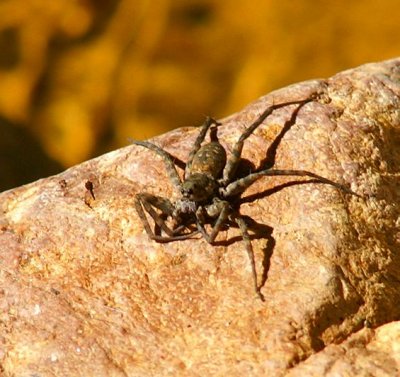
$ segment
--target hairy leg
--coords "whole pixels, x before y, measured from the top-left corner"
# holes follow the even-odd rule
[[[253,250],[248,232],[248,228],[246,223],[242,217],[237,213],[232,214],[231,208],[228,202],[218,200],[206,208],[200,207],[196,215],[198,220],[197,225],[199,231],[207,241],[211,244],[215,241],[215,239],[222,227],[226,222],[229,217],[236,222],[240,229],[247,253],[250,261],[252,272],[255,291],[261,300],[264,301],[264,297],[261,293],[257,283],[257,275]],[[204,212],[205,210],[210,217],[218,217],[212,229],[210,234],[208,234],[204,226]]]
[[[254,285],[255,291],[259,298],[263,301],[265,301],[264,297],[261,292],[257,282],[257,274],[256,270],[254,254],[252,246],[248,232],[248,228],[246,223],[243,218],[239,215],[237,214],[235,218],[235,220],[239,227],[241,231],[243,240],[245,245],[246,251],[248,255],[250,262],[251,266]]]
[[[219,201],[212,204],[207,207],[208,208],[199,207],[196,213],[197,222],[196,220],[198,231],[201,233],[208,243],[212,244],[222,227],[226,222],[230,213],[230,207],[228,202],[224,201]],[[208,234],[204,226],[205,222],[204,216],[205,218],[204,210],[208,216],[217,218],[217,219],[213,226],[210,234]]]
[[[132,144],[138,145],[144,147],[153,151],[157,153],[163,160],[165,164],[167,173],[171,182],[178,190],[180,193],[181,187],[181,181],[177,171],[175,165],[170,156],[167,152],[158,146],[152,143],[145,141],[131,140]]]
[[[185,179],[188,178],[191,173],[191,170],[193,159],[196,153],[197,153],[201,146],[201,144],[204,140],[207,132],[211,125],[219,125],[219,123],[215,120],[209,117],[207,117],[201,128],[200,132],[196,139],[192,149],[188,157],[188,159],[185,170]]]
[[[295,105],[295,104],[303,106],[305,104],[314,100],[315,96],[314,95],[302,100],[293,101],[277,104],[272,105],[267,108],[244,132],[233,147],[232,154],[225,167],[224,172],[223,170],[222,186],[226,186],[233,178],[235,174],[239,164],[244,143],[244,142],[264,121],[274,110],[291,105]]]
[[[175,229],[170,229],[165,222],[165,220],[155,211],[153,207],[160,209],[165,216],[172,216],[174,210],[174,206],[168,199],[145,193],[136,194],[135,203],[135,208],[150,239],[161,242],[166,242],[186,239],[198,233],[197,231],[179,235],[178,233],[183,230],[186,226],[181,226]],[[168,235],[168,237],[157,235],[155,233],[152,229],[146,216],[145,211],[151,216],[155,223],[162,231]]]
[[[360,195],[356,193],[347,187],[343,185],[311,172],[303,170],[282,170],[270,169],[254,173],[252,173],[247,176],[242,178],[235,181],[230,184],[225,188],[220,189],[220,193],[225,197],[234,196],[241,193],[257,180],[264,176],[293,176],[310,177],[315,179],[323,183],[328,184],[335,187],[344,192],[360,197]]]

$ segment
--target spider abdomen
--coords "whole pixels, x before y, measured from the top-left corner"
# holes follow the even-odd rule
[[[195,155],[192,162],[191,171],[192,174],[197,173],[206,174],[211,176],[216,179],[220,177],[221,173],[225,166],[226,162],[226,152],[222,145],[217,142],[211,142],[201,147]]]

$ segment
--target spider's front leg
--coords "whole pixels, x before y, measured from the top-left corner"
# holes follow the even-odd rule
[[[216,199],[213,203],[205,207],[199,206],[196,212],[197,226],[198,231],[201,233],[208,243],[212,244],[222,227],[226,222],[231,211],[230,204],[226,201]],[[210,234],[208,234],[204,226],[206,222],[206,216],[217,219],[213,226]]]
[[[241,231],[243,239],[250,262],[252,271],[253,280],[255,292],[262,301],[266,301],[260,290],[257,280],[257,274],[253,249],[248,231],[248,227],[246,223],[242,217],[238,213],[234,218]]]
[[[146,193],[140,193],[136,195],[135,202],[135,208],[143,224],[144,228],[150,239],[160,242],[166,242],[187,239],[198,232],[196,231],[185,234],[178,234],[185,228],[184,224],[172,230],[166,223],[162,215],[173,217],[174,215],[174,206],[169,199],[164,198]],[[152,229],[146,216],[145,211],[152,217],[155,223],[162,231],[168,235],[168,237],[157,235]],[[154,208],[161,210],[161,215],[154,210]]]
[[[216,199],[213,203],[205,208],[199,207],[196,213],[198,230],[202,233],[203,237],[211,244],[215,241],[215,239],[222,227],[226,222],[228,218],[234,220],[238,225],[241,232],[243,241],[248,255],[251,266],[254,286],[255,291],[259,298],[264,302],[264,298],[258,286],[254,254],[248,231],[247,225],[241,216],[237,213],[233,213],[232,209],[227,201]],[[205,222],[205,215],[213,218],[218,217],[212,229],[210,234],[208,234],[204,226]]]
[[[132,144],[138,145],[144,147],[153,151],[159,155],[164,161],[166,169],[168,175],[170,180],[177,190],[180,191],[182,183],[173,161],[170,154],[163,149],[156,145],[147,141],[131,140]]]

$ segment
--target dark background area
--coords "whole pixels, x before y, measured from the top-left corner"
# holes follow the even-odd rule
[[[100,154],[128,144],[128,138],[144,139],[177,127],[199,125],[207,114],[219,118],[239,110],[249,102],[270,91],[297,81],[330,76],[341,70],[369,62],[398,56],[400,49],[398,35],[400,3],[394,0],[317,2],[306,0],[280,2],[256,0],[251,2],[196,0],[190,2],[181,0],[152,2],[141,0],[5,0],[0,3],[0,120],[1,142],[0,165],[0,191],[11,188],[55,173]]]

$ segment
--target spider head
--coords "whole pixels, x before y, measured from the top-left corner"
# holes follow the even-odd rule
[[[191,175],[183,182],[181,190],[182,196],[186,199],[196,202],[202,202],[206,201],[212,197],[215,193],[218,187],[217,181],[211,177],[205,174],[200,173],[196,173]]]

